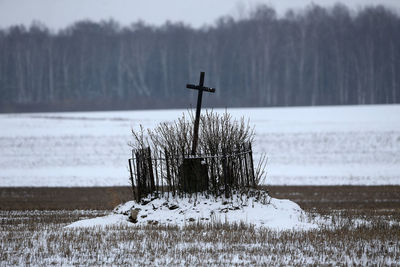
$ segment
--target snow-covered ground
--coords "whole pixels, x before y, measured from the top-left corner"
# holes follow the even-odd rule
[[[204,266],[256,266],[260,265],[275,266],[340,266],[344,265],[369,266],[398,266],[400,259],[399,227],[396,212],[365,210],[361,212],[336,211],[315,220],[318,226],[310,231],[278,231],[268,227],[254,227],[241,224],[199,224],[195,221],[187,223],[185,227],[135,223],[128,223],[124,215],[105,216],[105,211],[85,210],[68,211],[64,210],[50,211],[10,211],[0,210],[1,229],[0,236],[0,266],[76,266],[88,265],[93,266]],[[263,214],[266,218],[271,209],[266,207]],[[278,205],[279,209],[286,206],[290,209],[296,205]],[[74,225],[64,227],[74,221]]]
[[[265,192],[253,192],[259,194],[250,197],[243,195],[234,195],[229,199],[222,198],[206,197],[200,194],[196,196],[180,198],[164,197],[148,200],[139,204],[134,201],[130,201],[119,206],[114,209],[113,213],[106,216],[77,221],[67,226],[67,228],[86,227],[99,227],[118,225],[125,225],[132,226],[153,224],[151,225],[169,225],[182,227],[194,223],[218,224],[222,223],[252,225],[256,227],[265,227],[274,230],[307,230],[319,227],[316,222],[312,222],[308,215],[295,203],[289,200],[272,198]],[[131,209],[134,209],[137,213],[137,221],[134,223],[130,222]]]
[[[228,109],[232,116],[249,118],[256,131],[255,160],[265,151],[268,156],[268,174],[264,184],[273,185],[337,185],[341,184],[364,185],[400,185],[400,105],[371,105],[367,106],[300,107],[282,108],[248,108]],[[182,115],[187,110],[154,110],[144,111],[86,112],[52,113],[0,114],[0,187],[23,186],[122,186],[128,185],[128,176],[127,161],[131,153],[127,143],[131,140],[130,131],[132,127],[137,129],[141,123],[146,128],[152,128],[162,121],[172,121]],[[225,109],[216,109],[218,113]]]

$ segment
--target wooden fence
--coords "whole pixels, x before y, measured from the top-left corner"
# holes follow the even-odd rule
[[[229,152],[222,151],[213,155],[205,154],[200,154],[195,156],[185,155],[172,155],[165,151],[163,153],[155,154],[148,148],[132,151],[132,157],[129,161],[130,176],[134,198],[138,203],[142,198],[151,194],[155,195],[165,193],[180,197],[190,194],[201,192],[207,194],[218,196],[224,194],[229,197],[232,191],[256,187],[257,183],[254,172],[254,168],[251,143],[241,145],[237,150]]]

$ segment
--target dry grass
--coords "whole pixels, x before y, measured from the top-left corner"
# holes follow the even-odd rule
[[[300,232],[290,231],[279,232],[255,228],[250,226],[221,224],[217,225],[197,224],[188,225],[181,230],[176,227],[156,226],[129,227],[125,226],[116,226],[104,228],[66,229],[62,228],[68,223],[86,217],[98,216],[104,213],[100,211],[29,211],[20,212],[0,211],[2,219],[0,236],[0,265],[63,265],[118,265],[122,264],[153,265],[250,265],[302,265],[306,264],[325,265],[359,264],[388,265],[400,262],[399,215],[377,216],[373,213],[361,217],[348,213],[331,213],[330,218],[331,222],[317,230]]]
[[[272,196],[292,199],[311,212],[320,223],[320,229],[309,231],[289,231],[279,232],[242,225],[211,225],[195,223],[182,228],[161,226],[116,226],[105,228],[73,229],[65,229],[64,226],[77,220],[104,215],[116,202],[130,199],[130,188],[48,188],[0,189],[1,202],[0,221],[0,266],[25,265],[180,265],[293,265],[302,266],[307,264],[318,265],[397,265],[400,261],[400,229],[399,186],[388,187],[269,187]],[[74,208],[92,209],[96,205],[103,210],[70,210]],[[48,209],[54,210],[29,210],[28,209]],[[21,211],[11,211],[17,207]]]

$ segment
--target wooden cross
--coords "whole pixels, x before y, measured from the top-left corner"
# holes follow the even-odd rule
[[[201,107],[203,90],[204,91],[213,93],[215,92],[215,88],[206,87],[202,86],[204,85],[204,78],[205,74],[206,73],[202,72],[200,74],[200,78],[199,85],[187,84],[186,88],[198,90],[198,95],[196,113],[194,128],[193,135],[193,139],[191,155],[195,156],[197,147],[198,140],[198,136],[199,124]]]

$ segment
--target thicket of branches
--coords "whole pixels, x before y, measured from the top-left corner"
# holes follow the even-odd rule
[[[254,187],[264,180],[266,174],[265,169],[266,165],[265,156],[262,156],[259,163],[255,166],[250,166],[250,161],[248,168],[254,168],[254,174],[245,173],[245,166],[238,166],[240,158],[244,165],[244,156],[236,157],[237,153],[247,152],[250,148],[255,136],[254,129],[250,127],[249,121],[245,121],[244,117],[239,120],[233,119],[228,112],[221,114],[216,113],[212,111],[207,111],[201,116],[199,134],[199,146],[195,157],[204,158],[208,165],[212,165],[212,169],[208,169],[210,179],[209,190],[217,195],[224,190],[225,175],[242,182],[242,187]],[[191,158],[191,150],[194,120],[192,112],[188,116],[183,113],[182,117],[173,122],[162,122],[154,129],[150,129],[144,130],[142,127],[136,131],[132,129],[133,140],[130,144],[134,152],[151,148],[151,156],[153,160],[157,158],[157,164],[164,164],[170,166],[172,180],[159,181],[155,183],[167,185],[171,188],[180,186],[181,166],[185,158]],[[161,168],[159,177],[167,177],[166,172],[166,166]],[[241,189],[239,185],[232,181],[231,182],[235,188],[230,189]],[[249,176],[253,180],[245,181]],[[168,164],[164,162],[168,159]]]
[[[211,106],[254,106],[395,103],[400,103],[400,16],[381,5],[353,11],[341,4],[328,9],[311,4],[307,9],[297,12],[289,11],[284,17],[277,17],[276,12],[267,6],[260,6],[243,19],[237,20],[230,17],[223,17],[213,26],[200,29],[194,29],[180,23],[168,23],[158,28],[137,22],[129,27],[122,27],[113,21],[97,23],[82,21],[56,33],[37,23],[27,29],[21,25],[0,30],[0,111],[35,110],[62,110],[187,107],[187,98],[182,96],[186,83],[197,81],[199,71],[207,72],[206,83],[218,89],[206,102]],[[194,94],[186,93],[194,101]]]
[[[254,129],[250,125],[249,121],[246,121],[243,117],[239,120],[233,119],[231,115],[226,111],[221,114],[206,109],[205,114],[200,116],[199,133],[199,141],[198,154],[216,155],[224,153],[231,154],[236,151],[242,145],[246,143],[252,143],[254,139],[255,135]],[[140,130],[136,130],[132,129],[133,141],[128,144],[134,149],[144,149],[150,146],[155,157],[164,156],[165,151],[173,155],[186,157],[190,155],[192,146],[194,117],[190,111],[187,115],[183,114],[180,118],[172,122],[162,122],[154,129],[143,129],[140,125]]]

